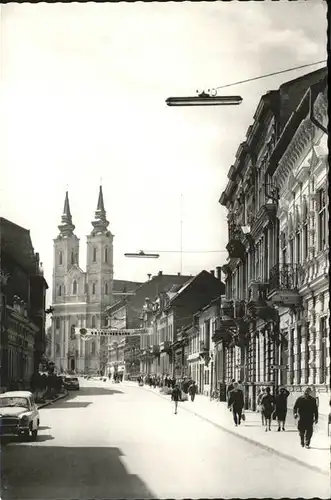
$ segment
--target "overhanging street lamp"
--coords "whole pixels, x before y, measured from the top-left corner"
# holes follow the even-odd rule
[[[136,253],[125,253],[124,255],[125,257],[134,258],[159,258],[160,256],[159,254],[155,253],[145,253],[145,252],[141,250],[140,252]]]
[[[171,97],[167,98],[165,102],[169,106],[202,106],[233,105],[237,105],[241,104],[243,100],[241,96],[218,96],[216,91],[209,93],[204,92],[204,91],[196,96],[188,97]]]

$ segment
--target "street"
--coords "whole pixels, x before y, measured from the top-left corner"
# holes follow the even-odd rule
[[[171,402],[143,388],[128,383],[114,384],[109,382],[81,380],[81,391],[71,393],[68,397],[40,410],[41,431],[36,442],[12,442],[2,447],[1,468],[1,499],[62,499],[77,498],[81,499],[122,498],[167,498],[296,497],[311,497],[330,498],[329,478],[310,469],[266,451],[224,431],[183,410],[183,406],[193,404],[189,402],[180,403],[178,414],[174,415]]]

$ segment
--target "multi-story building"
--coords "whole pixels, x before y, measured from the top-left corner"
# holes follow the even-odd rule
[[[214,299],[224,293],[224,285],[220,280],[220,275],[217,279],[213,274],[203,270],[196,276],[191,278],[182,286],[174,286],[160,294],[152,302],[148,301],[145,305],[145,315],[148,311],[148,322],[144,326],[151,326],[153,332],[148,336],[141,336],[142,362],[148,367],[146,371],[152,372],[159,375],[167,374],[177,377],[182,377],[189,374],[189,337],[194,316]],[[210,358],[206,364],[206,371],[210,370]],[[206,338],[209,337],[206,332]]]
[[[45,322],[46,316],[45,309],[46,293],[48,286],[44,278],[42,267],[39,261],[39,254],[34,251],[29,231],[4,218],[0,218],[1,279],[1,386],[8,387],[14,380],[21,380],[24,386],[28,386],[32,374],[38,370],[45,348]]]
[[[279,353],[286,349],[287,340],[279,326],[279,314],[268,295],[269,281],[279,263],[279,220],[277,216],[279,197],[270,169],[274,148],[282,134],[288,137],[289,131],[286,125],[310,86],[325,77],[325,70],[322,69],[291,81],[284,84],[276,91],[269,92],[262,97],[254,116],[254,124],[248,128],[245,142],[240,145],[236,155],[236,160],[228,174],[229,181],[220,199],[220,203],[228,209],[228,219],[229,241],[227,247],[229,254],[228,263],[222,268],[226,275],[226,297],[221,306],[222,312],[214,336],[222,364],[221,373],[228,382],[231,378],[241,379],[245,384],[246,405],[255,408],[258,385],[275,385],[286,381],[287,366]]]
[[[54,242],[53,287],[52,350],[52,358],[58,370],[67,370],[80,372],[87,371],[96,372],[100,370],[103,363],[104,352],[107,348],[105,337],[94,338],[87,342],[83,342],[81,338],[71,334],[73,326],[84,328],[100,328],[106,325],[106,316],[105,309],[112,303],[113,293],[127,294],[130,290],[125,291],[126,285],[130,289],[135,289],[138,285],[131,282],[118,281],[113,279],[113,236],[108,228],[109,224],[106,217],[102,188],[100,185],[97,207],[91,233],[87,236],[86,273],[81,269],[79,261],[79,239],[74,233],[74,226],[70,209],[68,193],[66,193],[63,213],[58,235]]]
[[[329,234],[328,195],[327,96],[327,75],[319,81],[309,87],[279,138],[271,156],[268,170],[278,191],[279,199],[277,215],[279,219],[279,262],[272,270],[269,283],[269,297],[279,312],[280,331],[286,340],[286,348],[277,353],[277,365],[289,367],[284,371],[277,369],[278,383],[286,383],[291,390],[290,405],[301,392],[302,385],[307,384],[314,386],[323,413],[328,413],[330,378],[329,302]]]

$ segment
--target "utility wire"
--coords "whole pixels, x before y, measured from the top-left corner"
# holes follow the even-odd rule
[[[270,73],[240,81],[220,86],[215,87],[215,90],[229,87],[249,82],[265,78],[284,73],[297,70],[298,69],[300,69],[327,62],[326,60],[322,60],[317,62],[303,65],[294,67],[280,71]]]

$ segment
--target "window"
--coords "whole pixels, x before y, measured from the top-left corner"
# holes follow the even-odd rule
[[[282,233],[280,239],[281,243],[282,259],[282,263],[285,264],[287,263],[287,248],[285,235],[286,234]]]
[[[60,327],[60,318],[56,318],[55,322],[56,324],[56,329],[59,329]]]
[[[107,264],[108,260],[108,249],[106,246],[105,251],[105,261]]]
[[[97,249],[95,248],[93,248],[93,254],[92,258],[93,262],[96,262],[97,258]]]
[[[73,282],[73,295],[76,295],[77,293],[77,282],[75,279]]]
[[[297,357],[296,376],[296,383],[299,384],[301,383],[301,348],[302,334],[302,330],[301,326],[298,326],[297,329],[297,350],[296,355],[297,353],[296,359]]]
[[[63,263],[63,254],[61,250],[59,253],[59,265],[62,265]]]
[[[307,259],[308,255],[308,248],[309,244],[308,233],[308,223],[306,222],[303,227],[303,259],[304,261]]]
[[[290,239],[289,243],[290,259],[290,263],[293,264],[294,260],[294,242],[293,238],[291,239]]]
[[[62,296],[62,285],[59,285],[58,292],[58,296]]]
[[[94,282],[92,285],[92,295],[95,295],[96,291],[96,285]]]
[[[320,319],[320,340],[321,344],[320,351],[320,383],[326,383],[327,375],[327,365],[328,355],[327,340],[328,336],[327,331],[327,317],[325,316]]]
[[[105,283],[105,295],[108,295],[108,283]]]
[[[57,342],[56,347],[56,355],[60,355],[60,346]]]
[[[92,342],[92,355],[95,355],[96,351],[96,347],[95,342]]]
[[[325,191],[322,189],[318,191],[318,248],[319,250],[323,250],[326,242],[326,195]]]
[[[296,237],[296,263],[299,264],[301,263],[301,237],[300,232],[297,232]]]
[[[96,328],[96,320],[95,316],[92,316],[91,325],[92,328]]]
[[[73,250],[71,253],[71,264],[73,265],[75,262],[75,256]]]

